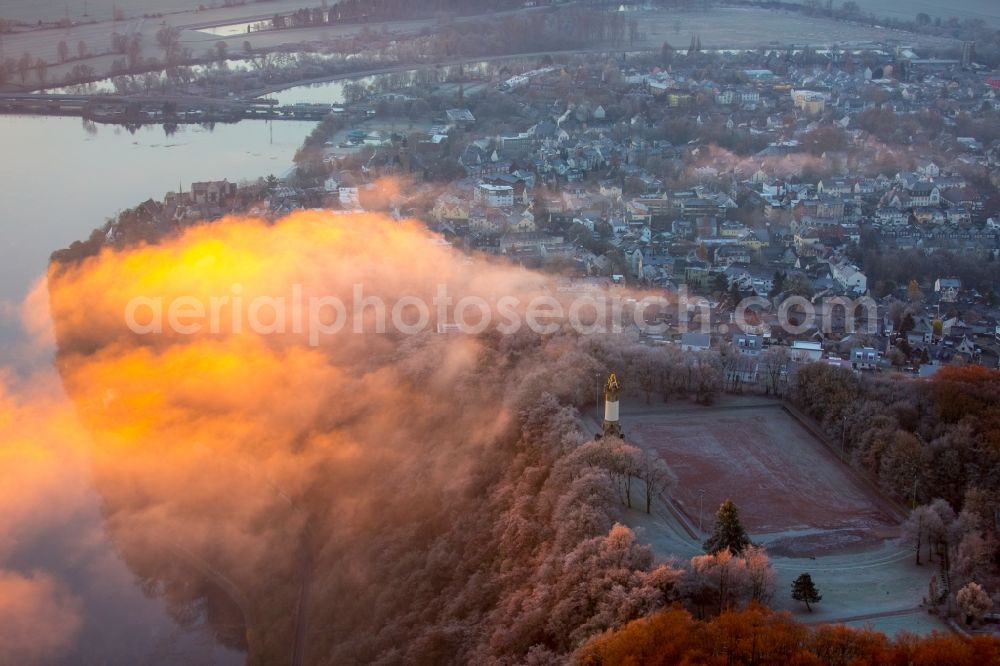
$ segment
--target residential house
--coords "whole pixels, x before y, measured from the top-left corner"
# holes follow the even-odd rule
[[[879,351],[871,347],[855,347],[850,350],[850,357],[851,365],[854,370],[863,371],[873,370],[877,369],[880,356]]]
[[[495,185],[481,182],[477,184],[475,191],[475,200],[483,204],[489,208],[503,208],[513,206],[514,200],[514,188],[509,185]]]
[[[755,253],[758,253],[766,245],[765,241],[760,238],[756,232],[752,230],[748,230],[739,237],[739,242],[741,246],[748,248]]]
[[[934,291],[938,294],[940,302],[956,302],[962,286],[961,280],[957,278],[938,278],[934,284]]]
[[[698,352],[711,350],[711,339],[709,334],[703,333],[689,333],[682,334],[681,341],[681,347],[682,351],[689,351]]]
[[[359,188],[353,177],[345,173],[342,176],[338,185],[338,199],[341,207],[346,210],[357,210],[361,209]]]
[[[471,110],[462,108],[464,109],[450,109],[446,110],[446,114],[449,124],[455,127],[466,128],[470,127],[475,124],[476,120]]]
[[[933,325],[925,317],[920,317],[915,320],[913,329],[909,330],[906,335],[908,344],[911,346],[931,344],[934,336],[933,329]]]
[[[228,180],[220,181],[194,182],[191,186],[191,200],[193,204],[200,205],[220,205],[236,195],[237,191],[237,183],[228,183]]]
[[[862,294],[867,291],[867,276],[856,267],[846,262],[836,264],[830,263],[830,269],[833,277],[842,288],[847,291]]]
[[[733,337],[733,345],[741,354],[749,356],[758,356],[763,349],[763,337],[759,335],[745,334],[740,333]]]
[[[528,155],[532,150],[536,142],[536,138],[531,132],[524,132],[519,134],[500,138],[500,152],[506,157],[518,157]]]
[[[915,207],[920,206],[938,206],[940,203],[940,190],[936,185],[928,181],[919,181],[907,189],[910,200],[910,205]]]
[[[796,362],[811,362],[821,360],[823,353],[823,348],[821,342],[795,340],[789,350],[789,357]]]
[[[458,221],[467,222],[469,218],[470,206],[468,201],[453,194],[449,193],[444,193],[435,200],[435,204],[432,210],[432,214],[438,222],[451,221]]]

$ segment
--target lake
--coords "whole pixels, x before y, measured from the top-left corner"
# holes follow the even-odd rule
[[[108,217],[150,198],[161,200],[165,193],[195,181],[251,179],[272,174],[280,176],[291,168],[293,154],[316,123],[309,121],[246,121],[235,124],[216,124],[212,130],[196,125],[181,125],[173,136],[167,136],[162,126],[143,126],[133,134],[121,126],[91,125],[89,131],[78,117],[0,116],[0,145],[4,145],[4,157],[0,162],[2,232],[5,240],[0,246],[0,300],[20,300],[33,280],[44,274],[51,251],[88,237],[92,229],[103,225]]]
[[[142,126],[133,134],[121,126],[89,124],[73,117],[0,116],[0,145],[4,146],[4,159],[0,160],[0,180],[3,184],[0,211],[4,242],[0,244],[0,303],[21,301],[33,280],[44,274],[51,251],[88,237],[92,229],[103,225],[107,218],[150,198],[161,200],[166,192],[196,181],[251,179],[272,174],[280,177],[290,169],[294,153],[317,123],[310,121],[245,121],[233,124],[216,124],[211,130],[198,125],[182,125],[169,137],[161,125]],[[267,96],[283,105],[298,103],[342,104],[344,80],[291,87]],[[368,86],[379,77],[369,76],[356,81]],[[0,319],[0,341],[9,333]]]
[[[301,85],[268,94],[264,97],[276,100],[279,105],[289,105],[301,103],[344,104],[344,84],[353,81],[369,86],[377,77],[371,76],[361,79],[339,80],[306,85]]]

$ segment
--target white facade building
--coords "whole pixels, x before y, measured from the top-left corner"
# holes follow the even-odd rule
[[[493,185],[485,183],[480,183],[475,190],[475,197],[476,201],[482,203],[488,207],[493,208],[504,208],[513,206],[514,200],[514,194],[513,187],[506,185]]]
[[[856,267],[847,263],[841,264],[831,264],[831,271],[835,280],[846,290],[858,293],[865,293],[867,290],[867,277]]]

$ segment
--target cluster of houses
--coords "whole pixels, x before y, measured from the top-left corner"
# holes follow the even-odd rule
[[[859,373],[897,372],[916,378],[928,378],[948,364],[979,364],[996,369],[1000,360],[1000,315],[972,305],[962,315],[944,314],[962,288],[956,279],[936,280],[933,293],[916,316],[874,301],[864,308],[850,314],[838,299],[819,299],[811,318],[798,331],[790,332],[784,325],[777,298],[743,307],[739,321],[730,305],[697,295],[673,300],[664,308],[645,313],[646,323],[656,325],[645,330],[628,311],[621,321],[643,342],[654,347],[673,346],[689,354],[709,354],[725,373],[724,381],[731,387],[786,381],[797,366],[808,363],[823,363]],[[614,278],[564,278],[560,291],[610,294],[622,286]]]
[[[1000,253],[1000,210],[995,209],[996,184],[1000,183],[1000,141],[988,146],[948,132],[958,115],[988,106],[1000,110],[1000,100],[981,75],[944,61],[922,61],[906,50],[873,52],[883,65],[851,64],[849,53],[829,67],[788,67],[780,75],[765,67],[744,70],[741,84],[720,84],[698,79],[679,67],[623,72],[617,90],[652,101],[707,126],[723,115],[727,129],[767,137],[767,147],[745,160],[697,144],[679,145],[648,137],[653,120],[643,115],[613,118],[601,103],[562,103],[537,94],[573,74],[555,67],[529,72],[502,91],[535,91],[536,120],[511,134],[474,136],[474,122],[463,127],[472,136],[457,160],[466,174],[437,194],[426,217],[437,229],[471,246],[526,262],[571,264],[580,275],[608,275],[675,292],[682,288],[704,294],[729,291],[766,298],[786,296],[790,282],[812,299],[869,295],[869,278],[853,257],[864,232],[888,248],[948,249],[956,252]],[[893,352],[902,341],[908,360],[924,360],[923,371],[954,360],[996,365],[997,317],[987,306],[968,328],[946,316],[962,291],[958,279],[944,274],[928,289],[935,312],[917,318],[915,330],[895,331],[883,310],[863,344],[849,346],[854,338],[846,328],[834,335],[816,330],[789,342],[796,357],[841,362],[858,371],[899,364]],[[945,118],[940,150],[911,154],[908,169],[881,173],[873,167],[872,135],[857,125],[858,115],[877,107],[903,115],[933,108]],[[677,332],[669,339],[689,350],[735,343],[758,351],[778,340],[763,330],[755,339]],[[806,146],[809,134],[828,126],[842,132],[847,144],[817,154]],[[648,166],[653,160],[683,165],[687,187],[669,187]],[[836,166],[809,180],[803,170],[812,160]],[[924,335],[933,321],[940,322],[938,334]],[[596,83],[577,81],[584,90]]]
[[[314,204],[359,211],[378,176],[427,171],[429,161],[448,154],[460,176],[447,183],[416,183],[409,200],[392,203],[395,214],[420,217],[455,244],[501,255],[533,267],[553,264],[581,279],[636,283],[665,292],[701,294],[700,308],[671,322],[670,332],[650,344],[677,344],[688,350],[733,348],[750,358],[780,344],[799,362],[822,360],[865,372],[894,365],[926,373],[939,364],[958,361],[996,365],[999,312],[968,294],[957,278],[945,274],[923,288],[931,297],[904,322],[884,301],[864,322],[833,312],[806,331],[788,336],[774,319],[784,297],[801,294],[814,302],[869,295],[872,287],[856,251],[862,239],[887,247],[1000,255],[1000,211],[996,206],[1000,172],[1000,140],[988,145],[958,134],[959,115],[1000,108],[1000,92],[979,73],[945,61],[923,61],[907,49],[873,49],[861,54],[831,52],[825,65],[799,63],[780,51],[733,56],[725,83],[709,80],[681,61],[668,66],[580,68],[553,66],[505,75],[492,92],[515,99],[526,122],[488,133],[471,109],[460,105],[440,111],[421,142],[360,128],[348,131],[347,142],[373,148],[361,169],[332,168],[315,188],[276,184],[257,194],[261,208],[274,215]],[[859,120],[874,108],[903,116],[934,110],[945,127],[931,144],[893,146],[906,157],[880,162],[883,145]],[[169,193],[163,209],[175,220],[217,217],[242,200],[234,184],[198,183],[188,192]],[[658,127],[668,121],[731,135],[763,147],[741,157],[699,138],[672,143]],[[771,305],[754,312],[750,330],[732,327],[734,297],[755,296]],[[840,139],[829,146],[817,146],[815,138],[830,130]],[[687,332],[694,323],[708,323],[710,333]],[[575,90],[570,101],[558,91]]]
[[[824,250],[859,241],[863,225],[875,230],[889,245],[900,247],[960,247],[971,250],[997,250],[998,230],[986,208],[994,191],[972,183],[966,174],[977,167],[995,179],[1000,172],[1000,144],[984,148],[974,140],[957,136],[944,161],[933,156],[919,159],[915,170],[869,175],[871,164],[847,165],[852,153],[869,153],[870,135],[853,123],[859,114],[873,107],[873,89],[887,96],[880,106],[900,114],[928,108],[918,93],[948,93],[953,115],[985,102],[999,106],[995,91],[980,78],[961,72],[926,72],[918,81],[890,78],[894,66],[850,66],[850,53],[838,68],[790,68],[780,77],[768,69],[744,69],[745,84],[726,85],[700,80],[678,68],[625,72],[617,85],[627,95],[672,108],[690,108],[690,117],[700,124],[726,116],[726,128],[774,140],[751,159],[735,160],[728,153],[718,154],[647,137],[654,121],[647,114],[611,119],[602,104],[536,102],[537,120],[516,133],[476,137],[464,146],[458,161],[466,174],[437,199],[431,219],[480,245],[497,247],[496,237],[511,233],[538,233],[553,219],[568,218],[594,232],[610,226],[616,247],[630,256],[631,277],[663,282],[679,273],[659,260],[659,249],[677,239],[704,245],[716,264],[750,264],[763,250],[792,248],[797,257],[819,255],[830,268],[817,278],[817,288],[838,287],[861,293],[867,289],[862,271]],[[818,160],[843,167],[811,182],[802,178],[801,162],[815,158],[800,139],[828,125],[843,130],[849,145],[820,153]],[[525,73],[504,90],[549,89],[571,73],[552,67]],[[669,192],[648,164],[654,160],[682,165],[697,186]],[[760,214],[757,224],[740,226],[729,214],[738,200]],[[475,125],[471,111],[448,110],[449,122],[469,131]],[[922,65],[912,52],[905,51],[894,58],[915,71]],[[447,137],[447,128],[435,128],[434,138]],[[584,89],[595,82],[580,80]]]

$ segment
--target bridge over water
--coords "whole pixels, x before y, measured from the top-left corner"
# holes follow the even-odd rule
[[[260,99],[222,99],[187,96],[98,95],[0,93],[0,114],[24,114],[78,116],[97,122],[118,123],[170,123],[232,122],[247,119],[288,120],[321,120],[331,113],[347,113],[343,107],[327,104],[305,104],[279,105],[274,100]]]

